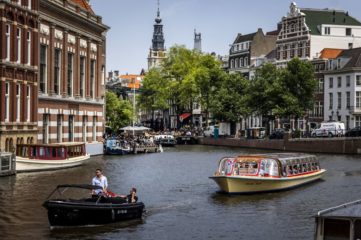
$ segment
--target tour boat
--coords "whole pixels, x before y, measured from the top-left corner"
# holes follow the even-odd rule
[[[65,144],[21,144],[17,145],[16,150],[16,172],[25,172],[44,171],[53,170],[78,166],[82,164],[91,157],[86,153],[86,152],[84,143],[69,143]]]
[[[314,155],[311,155],[299,153],[273,153],[271,154],[249,155],[243,155],[235,157],[225,157],[220,160],[218,169],[211,178],[218,184],[222,192],[231,193],[238,193],[245,194],[250,193],[269,192],[289,189],[315,181],[321,178],[326,171],[325,169],[321,169],[319,162]]]
[[[154,142],[157,144],[159,144],[163,146],[170,147],[174,146],[178,143],[177,142],[173,135],[155,135],[154,138]]]
[[[89,198],[90,191],[103,188],[99,186],[89,185],[65,184],[67,185],[58,185],[56,189],[51,193],[43,205],[48,211],[48,218],[49,222],[52,227],[59,226],[75,226],[88,225],[103,224],[141,218],[144,210],[144,205],[142,202],[128,203],[126,198],[118,196],[112,197],[100,195],[90,196]],[[50,198],[55,194],[60,195],[55,198]],[[80,196],[87,196],[85,197],[79,197]]]

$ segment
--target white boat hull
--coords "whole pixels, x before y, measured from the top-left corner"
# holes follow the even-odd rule
[[[90,158],[90,155],[87,154],[87,155],[76,157],[71,158],[63,160],[47,160],[33,159],[18,157],[17,155],[16,160],[16,169],[17,173],[25,172],[46,171],[61,169],[74,167],[78,166],[82,164]]]
[[[215,176],[209,177],[216,182],[222,191],[228,193],[236,193],[245,194],[250,193],[269,192],[276,191],[285,190],[297,187],[317,180],[321,178],[326,171],[327,170],[322,169],[316,172],[303,175],[284,178],[257,177],[241,176]]]

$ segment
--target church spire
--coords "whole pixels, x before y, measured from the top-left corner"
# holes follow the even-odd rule
[[[159,9],[160,4],[159,0],[157,1],[158,5],[157,16],[155,19],[154,29],[152,43],[152,50],[155,51],[163,51],[165,50],[164,45],[163,26],[162,23],[161,25],[162,20],[160,17],[160,7]]]

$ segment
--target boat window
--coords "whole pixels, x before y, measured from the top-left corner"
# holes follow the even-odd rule
[[[356,220],[354,223],[354,239],[361,239],[361,220]]]
[[[233,164],[234,158],[225,158],[221,160],[219,167],[219,173],[223,175],[225,174],[229,175],[232,174]]]
[[[279,173],[278,164],[276,160],[272,159],[264,159],[261,161],[260,174],[262,176],[277,176],[281,175]]]
[[[45,151],[44,147],[39,147],[39,157],[41,157],[45,156]]]
[[[349,240],[350,238],[350,221],[346,220],[334,219],[325,219],[324,222],[324,240],[331,240],[335,239],[340,240]]]
[[[253,175],[257,174],[258,170],[258,163],[253,161],[242,161],[240,162],[236,162],[234,165],[234,175]]]

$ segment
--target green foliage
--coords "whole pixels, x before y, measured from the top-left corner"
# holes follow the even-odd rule
[[[303,115],[307,109],[311,109],[313,105],[314,94],[317,83],[314,77],[314,71],[311,63],[296,58],[288,62],[286,69],[278,68],[271,64],[266,64],[257,70],[255,77],[251,82],[248,92],[247,104],[254,112],[265,115],[275,115],[285,117],[293,116],[294,117],[299,117]]]
[[[210,107],[212,113],[215,118],[219,120],[224,121],[237,122],[242,116],[246,116],[250,114],[250,110],[246,104],[247,96],[246,97],[249,81],[242,76],[238,74],[223,74],[223,79],[220,86],[217,90],[214,98],[212,99],[212,103]]]
[[[131,103],[127,100],[123,100],[119,98],[118,98],[116,94],[110,91],[107,91],[105,96],[106,104],[105,102],[106,108],[106,115],[108,122],[109,126],[111,127],[113,131],[117,132],[121,128],[128,125],[132,122],[133,118],[133,108]]]

